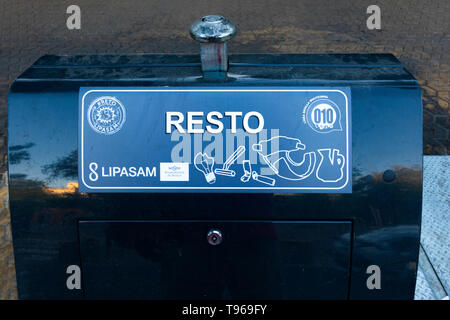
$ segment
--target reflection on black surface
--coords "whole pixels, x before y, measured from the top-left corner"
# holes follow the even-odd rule
[[[406,265],[405,261],[414,261],[415,249],[411,244],[418,242],[418,227],[420,216],[415,213],[421,208],[421,170],[399,166],[395,168],[397,179],[391,183],[384,182],[382,178],[383,172],[374,172],[368,175],[354,177],[352,194],[295,194],[153,193],[120,194],[100,193],[80,194],[74,181],[64,178],[66,188],[57,189],[47,187],[47,182],[29,178],[24,172],[10,175],[10,191],[11,206],[15,213],[12,224],[22,232],[13,234],[19,260],[18,269],[19,274],[69,255],[67,247],[73,248],[75,256],[78,245],[76,222],[81,219],[212,219],[291,219],[304,220],[327,219],[356,219],[354,238],[356,245],[353,251],[353,282],[362,284],[362,290],[366,290],[365,285],[366,273],[362,268],[368,264],[380,264],[385,280],[401,277],[407,279],[415,274],[414,266]],[[173,278],[174,268],[180,268],[188,271],[196,267],[190,259],[177,259],[175,264],[170,262],[180,253],[185,257],[189,257],[189,246],[180,249],[180,235],[169,233],[153,237],[142,233],[136,225],[126,229],[120,228],[108,230],[109,239],[120,240],[122,248],[139,252],[141,258],[159,262],[165,266],[156,277],[167,283],[165,296],[173,296],[180,284],[195,285],[193,277]],[[221,297],[239,297],[239,287],[242,283],[235,275],[238,265],[241,271],[251,275],[255,264],[248,260],[246,252],[252,251],[262,259],[270,255],[272,264],[267,264],[265,271],[253,279],[248,278],[247,283],[256,282],[270,274],[274,282],[267,292],[267,297],[277,296],[277,290],[283,290],[283,281],[276,277],[287,272],[280,268],[282,259],[287,256],[286,252],[281,252],[277,242],[261,242],[253,245],[237,245],[232,249],[234,257],[239,257],[238,261],[223,261],[214,270],[222,273],[214,286],[219,286]],[[70,175],[70,156],[53,163],[53,169],[65,163],[66,175]],[[309,259],[314,253],[306,242],[302,248],[302,255]],[[343,265],[345,258],[335,257],[334,270]],[[158,237],[168,239],[166,243],[156,245],[152,243]],[[319,229],[315,232],[318,239],[327,236],[325,231]],[[34,280],[42,286],[48,285],[44,277]],[[30,240],[35,246],[30,256],[28,246]],[[129,272],[154,272],[130,268]],[[205,235],[208,229],[201,233],[202,241],[206,244]],[[207,296],[212,298],[217,293],[211,289]],[[391,289],[390,293],[406,289],[400,287]],[[51,246],[56,249],[50,254],[45,248]],[[252,296],[251,292],[243,290],[247,297]],[[335,251],[331,249],[324,252],[338,252],[339,248]],[[405,228],[392,228],[402,224]],[[324,249],[318,249],[318,253],[323,254]],[[256,265],[265,265],[263,260]],[[305,238],[313,238],[313,233]],[[155,230],[156,233],[168,231]],[[310,276],[311,281],[318,280]],[[314,276],[321,276],[311,271]],[[71,256],[69,263],[73,263]]]
[[[74,150],[68,154],[70,155],[64,156],[66,157],[59,158],[54,162],[50,164],[42,166],[42,173],[47,174],[49,179],[63,178],[70,179],[76,178],[78,175],[78,157],[77,150]]]
[[[11,189],[12,187],[11,193],[19,195],[19,199],[27,199],[31,202],[38,200],[33,197],[37,194],[43,193],[43,187],[45,187],[45,182],[35,179],[30,179],[27,174],[10,174],[9,178]],[[15,198],[11,199],[12,200]]]
[[[353,194],[271,194],[181,193],[99,193],[79,194],[76,180],[63,179],[64,187],[60,188],[47,187],[52,181],[42,181],[28,177],[25,173],[10,174],[11,200],[16,205],[31,208],[35,211],[40,211],[44,207],[63,208],[71,205],[85,212],[86,217],[155,218],[214,218],[227,219],[236,218],[249,219],[254,218],[263,219],[294,218],[313,219],[330,216],[329,210],[333,210],[333,217],[347,219],[357,217],[361,222],[360,228],[364,230],[369,225],[383,226],[395,223],[407,223],[412,217],[401,213],[396,210],[421,210],[421,170],[402,167],[395,167],[397,179],[391,183],[384,182],[380,171],[353,179]],[[58,175],[71,176],[76,175],[76,151],[70,155],[46,167],[51,178]]]
[[[386,227],[366,232],[356,236],[354,247],[354,251],[359,253],[354,259],[354,280],[364,284],[368,276],[366,272],[366,268],[371,265],[376,265],[380,267],[381,273],[381,289],[390,293],[390,296],[383,297],[393,299],[405,292],[409,292],[412,298],[414,294],[414,283],[407,282],[411,277],[415,278],[417,267],[417,260],[419,252],[419,248],[420,228],[416,225],[397,225],[390,227]],[[401,287],[396,284],[401,283],[409,284],[410,288]],[[377,294],[382,294],[381,290]]]
[[[20,145],[14,145],[9,147],[9,154],[8,158],[10,166],[11,165],[15,165],[20,163],[23,161],[30,160],[30,154],[28,150],[26,149],[29,149],[35,145],[34,143],[26,143],[28,144]]]

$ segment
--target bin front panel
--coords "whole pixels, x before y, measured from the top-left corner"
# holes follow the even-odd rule
[[[283,221],[130,221],[83,221],[79,222],[80,244],[84,291],[87,298],[98,299],[297,299],[347,299],[350,267],[351,222]],[[207,234],[210,229],[220,230],[223,238],[219,245],[210,245],[207,240]]]
[[[83,298],[83,290],[69,290],[66,285],[68,265],[81,265],[78,236],[78,221],[91,219],[114,220],[192,220],[337,221],[353,221],[350,294],[350,299],[412,299],[414,295],[420,233],[422,190],[422,113],[420,86],[392,55],[265,55],[231,56],[229,78],[224,83],[203,81],[197,56],[138,55],[120,57],[114,56],[44,57],[14,82],[8,98],[9,196],[19,298]],[[81,193],[78,187],[78,111],[80,87],[144,87],[249,87],[257,88],[290,87],[296,89],[307,87],[349,87],[351,91],[352,142],[351,151],[352,194],[255,193]],[[367,266],[379,265],[382,273],[380,290],[368,290],[367,285]],[[384,180],[394,173],[394,180]],[[333,255],[329,250],[322,255]]]

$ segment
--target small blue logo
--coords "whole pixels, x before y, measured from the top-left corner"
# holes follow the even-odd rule
[[[319,133],[327,133],[335,131],[342,131],[341,118],[341,113],[339,108],[336,103],[332,101],[326,96],[318,96],[308,101],[306,105],[303,110],[303,122],[308,124],[313,130]]]
[[[103,134],[110,135],[115,133],[119,131],[122,127],[126,119],[126,115],[124,106],[117,98],[109,96],[103,96],[94,100],[90,105],[87,113],[88,121],[92,129],[97,132]]]

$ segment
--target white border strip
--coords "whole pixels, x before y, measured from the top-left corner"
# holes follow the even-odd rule
[[[82,97],[81,122],[81,179],[85,187],[95,190],[97,189],[140,190],[152,189],[157,190],[174,190],[178,189],[189,190],[264,190],[339,190],[343,188],[348,184],[349,178],[349,167],[348,163],[349,155],[349,122],[348,97],[343,91],[335,89],[262,89],[115,89],[94,89],[86,92]],[[340,187],[92,187],[87,184],[84,179],[84,100],[87,95],[93,92],[336,92],[340,93],[344,96],[346,103],[346,180],[344,185]]]

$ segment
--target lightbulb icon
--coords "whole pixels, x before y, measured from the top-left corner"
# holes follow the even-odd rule
[[[205,153],[198,152],[200,153],[197,153],[194,159],[194,164],[195,168],[204,174],[206,181],[210,184],[211,184],[215,183],[216,179],[213,169],[214,163],[214,158],[210,157]]]

